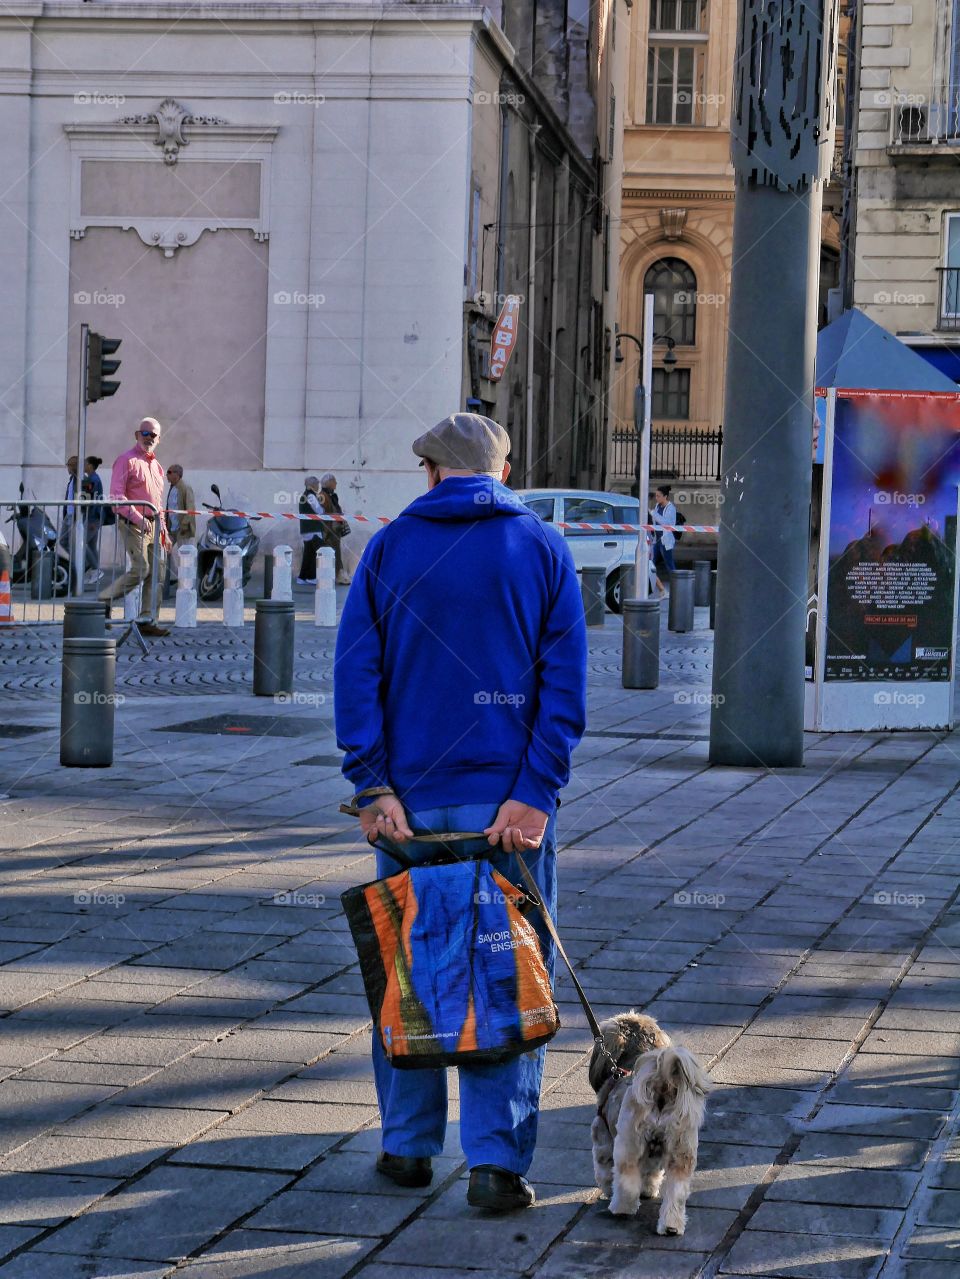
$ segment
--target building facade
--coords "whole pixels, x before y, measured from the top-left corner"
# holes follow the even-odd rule
[[[0,17],[0,85],[6,125],[0,138],[4,184],[0,265],[7,319],[0,342],[0,492],[14,493],[21,477],[37,497],[62,497],[64,458],[77,449],[80,324],[121,341],[120,391],[88,410],[87,450],[108,460],[129,445],[137,420],[148,413],[165,424],[161,459],[182,464],[199,498],[215,480],[228,500],[268,510],[295,501],[305,472],[335,471],[346,510],[392,515],[422,487],[409,443],[444,415],[471,405],[499,417],[514,436],[513,462],[520,482],[597,480],[602,469],[616,276],[615,224],[619,192],[615,30],[626,0],[520,3],[285,3],[275,0],[208,6],[148,0],[26,0],[6,4]],[[504,294],[522,296],[519,340],[502,380],[489,379],[490,336]]]
[[[625,106],[619,328],[641,338],[644,293],[655,294],[655,343],[653,360],[651,477],[682,486],[692,513],[709,523],[698,503],[711,504],[719,475],[727,345],[737,337],[727,332],[733,245],[734,174],[730,158],[731,99],[738,19],[736,0],[639,0],[632,9]],[[634,391],[640,377],[640,354],[634,342],[621,341],[622,357],[614,378],[614,414],[608,456],[608,485],[621,490],[633,485],[635,468]],[[824,194],[821,258],[821,323],[826,321],[826,298],[839,276],[840,211],[839,185],[829,185]],[[841,28],[841,78],[845,73],[845,21]],[[669,348],[677,363],[662,360]]]
[[[903,4],[864,0],[859,16],[856,138],[853,160],[855,183],[851,192],[851,266],[845,303],[856,306],[960,383],[960,178],[957,167],[960,152],[960,4],[955,0],[929,0],[925,3]]]

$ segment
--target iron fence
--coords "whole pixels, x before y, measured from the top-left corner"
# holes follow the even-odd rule
[[[960,330],[960,267],[940,268],[941,282],[938,328],[942,330]]]
[[[650,479],[715,482],[721,478],[722,428],[653,427],[651,433]],[[612,432],[612,452],[610,473],[621,477],[634,476],[636,471],[637,433],[632,429],[623,429]]]

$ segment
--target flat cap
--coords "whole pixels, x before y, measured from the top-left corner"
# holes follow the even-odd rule
[[[449,416],[414,441],[412,447],[415,454],[441,467],[479,472],[501,472],[511,447],[510,437],[503,427],[492,419],[473,413],[457,413]]]

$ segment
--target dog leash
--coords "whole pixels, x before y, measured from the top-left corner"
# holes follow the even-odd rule
[[[630,1072],[622,1068],[606,1047],[598,1020],[562,943],[553,920],[543,902],[536,882],[520,853],[513,852],[525,883],[528,898],[539,911],[549,935],[568,970],[600,1054],[607,1060],[613,1079],[625,1078]],[[450,831],[411,836],[406,842],[433,843],[445,843],[489,838],[484,832]],[[390,787],[372,787],[355,794],[351,801],[339,804],[339,812],[359,817],[358,800],[396,793]],[[398,857],[393,849],[380,849],[409,869],[438,863],[431,861],[416,863],[402,856]],[[476,859],[453,858],[455,861]]]

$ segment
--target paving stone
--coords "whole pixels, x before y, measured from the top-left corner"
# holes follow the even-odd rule
[[[417,1203],[397,1196],[385,1196],[374,1201],[353,1194],[330,1191],[302,1190],[298,1188],[284,1191],[243,1223],[251,1229],[323,1234],[332,1232],[350,1237],[382,1237],[393,1233],[417,1208]]]
[[[960,1229],[960,1191],[950,1190],[936,1190],[922,1202],[918,1219],[919,1225],[950,1226]]]
[[[170,1148],[166,1144],[147,1141],[125,1140],[110,1138],[75,1138],[61,1134],[37,1138],[0,1161],[0,1168],[5,1171],[73,1173],[82,1176],[124,1179],[134,1174],[163,1155]]]
[[[209,1109],[215,1108],[233,1110],[254,1098],[289,1073],[290,1064],[234,1059],[225,1060],[192,1057],[177,1062],[157,1072],[146,1082],[127,1088],[117,1100],[122,1105]]]
[[[709,1253],[717,1247],[737,1217],[736,1211],[697,1206],[690,1208],[686,1232],[681,1239],[656,1235],[655,1229],[660,1207],[659,1200],[643,1201],[637,1215],[632,1218],[610,1215],[606,1200],[598,1200],[565,1236],[565,1242],[588,1244],[622,1244],[633,1242],[638,1246],[646,1248],[665,1248],[704,1253]]]
[[[838,1104],[831,1102],[824,1105],[809,1123],[812,1130],[854,1134],[870,1137],[890,1137],[931,1141],[943,1125],[945,1114],[936,1110],[911,1109],[906,1106],[902,1107],[861,1104]]]
[[[781,1170],[776,1180],[766,1191],[767,1200],[794,1200],[814,1203],[885,1208],[906,1208],[919,1182],[919,1173],[884,1170],[851,1168],[809,1163],[792,1163]]]
[[[562,1204],[542,1207],[524,1214],[521,1221],[511,1218],[506,1229],[502,1218],[477,1215],[457,1221],[457,1256],[481,1258],[488,1268],[499,1271],[524,1270],[535,1262],[561,1233],[579,1210],[580,1204]],[[417,1219],[408,1224],[401,1235],[389,1242],[377,1259],[385,1263],[395,1262],[410,1267],[444,1266],[450,1262],[451,1243],[446,1231],[437,1229],[437,1220]]]
[[[220,1131],[270,1132],[300,1134],[320,1134],[335,1131],[348,1134],[377,1116],[377,1108],[372,1106],[315,1104],[272,1101],[264,1099],[257,1102],[229,1120]]]
[[[915,1228],[903,1249],[904,1257],[931,1260],[942,1264],[956,1261],[960,1247],[960,1227],[955,1224],[946,1226],[922,1225]]]
[[[168,1039],[151,1036],[139,1039],[131,1036],[97,1034],[72,1047],[62,1050],[59,1056],[61,1060],[97,1063],[163,1066],[187,1053],[196,1046],[196,1040],[182,1040]]]
[[[267,1276],[275,1276],[279,1279],[339,1279],[355,1267],[376,1244],[376,1239],[356,1239],[332,1235],[323,1237],[239,1228],[230,1232],[212,1248],[176,1272],[188,1279],[263,1279]],[[365,1269],[363,1273],[366,1279],[370,1271]]]
[[[0,1223],[10,1225],[52,1225],[79,1213],[121,1183],[103,1178],[77,1175],[53,1175],[37,1172],[5,1172],[0,1172]]]
[[[93,1206],[81,1217],[59,1229],[35,1246],[39,1251],[87,1253],[89,1257],[138,1255],[142,1260],[175,1260],[184,1258],[280,1190],[290,1180],[281,1174],[161,1166],[110,1198]]]
[[[374,1156],[365,1153],[344,1150],[329,1153],[297,1182],[297,1189],[332,1191],[362,1195],[395,1195],[410,1199],[425,1199],[434,1193],[446,1178],[458,1170],[461,1162],[459,1158],[433,1157],[433,1181],[429,1187],[401,1187],[376,1172]],[[541,1171],[545,1166],[548,1171],[556,1164],[563,1164],[564,1153],[537,1149],[528,1177],[535,1185],[557,1180]],[[567,1162],[582,1166],[584,1152],[590,1165],[590,1183],[592,1187],[592,1160],[589,1152],[570,1151],[565,1155]]]
[[[140,1082],[156,1072],[157,1067],[120,1064],[107,1064],[49,1058],[18,1074],[20,1081],[38,1080],[56,1082],[82,1083],[120,1088]]]
[[[911,1029],[898,1030],[887,1027],[875,1027],[864,1041],[860,1049],[864,1054],[894,1054],[927,1056],[960,1057],[960,1033],[941,1033]]]
[[[166,1264],[157,1264],[134,1259],[92,1258],[86,1254],[57,1254],[41,1252],[31,1249],[0,1267],[0,1279],[163,1279],[171,1272]]]
[[[780,1148],[753,1146],[741,1149],[735,1145],[703,1141],[699,1146],[698,1163],[689,1200],[690,1206],[736,1209],[742,1208],[756,1187],[764,1179]]]
[[[334,1124],[333,1131],[321,1134],[261,1133],[223,1131],[223,1126],[216,1128],[171,1154],[169,1163],[298,1172],[316,1160],[325,1152],[342,1140],[343,1135]]]
[[[858,1207],[818,1202],[797,1202],[786,1199],[770,1199],[769,1188],[766,1196],[750,1219],[749,1230],[809,1234],[813,1236],[853,1236],[871,1239],[892,1239],[901,1222],[902,1215],[899,1211]]]
[[[815,1040],[780,1040],[765,1036],[752,1036],[748,1034],[740,1038],[720,1061],[711,1067],[711,1077],[723,1083],[770,1085],[817,1091],[827,1083],[849,1049],[847,1041]]]
[[[921,1141],[828,1132],[809,1133],[802,1138],[792,1158],[794,1163],[820,1163],[829,1165],[865,1169],[920,1170],[923,1166],[927,1143]]]
[[[815,1236],[748,1229],[735,1242],[720,1268],[720,1273],[794,1279],[873,1279],[878,1274],[885,1252],[885,1245],[865,1239],[823,1235]]]
[[[834,1101],[843,1103],[852,1102],[870,1105],[894,1106],[901,1105],[913,1108],[948,1109],[952,1107],[956,1090],[960,1082],[960,1060],[938,1057],[874,1054],[858,1057],[852,1061],[831,1094]]]
[[[598,1246],[592,1244],[563,1242],[551,1251],[545,1262],[534,1271],[535,1279],[614,1279],[684,1279],[697,1279],[709,1254],[683,1251],[671,1252],[657,1248],[641,1251],[633,1244]],[[370,1279],[407,1279],[399,1273],[370,1276]],[[432,1272],[424,1272],[424,1279],[432,1278]]]
[[[43,1227],[2,1225],[0,1229],[0,1262],[12,1253],[42,1233]]]
[[[225,1111],[111,1105],[99,1107],[61,1127],[60,1131],[71,1137],[108,1137],[124,1139],[150,1139],[178,1144],[192,1139],[227,1116]]]
[[[220,1060],[231,1057],[238,1057],[243,1059],[291,1062],[300,1065],[311,1063],[342,1044],[342,1036],[318,1032],[281,1030],[258,1028],[243,1028],[214,1043],[205,1044],[197,1053],[198,1057],[209,1056]]]

